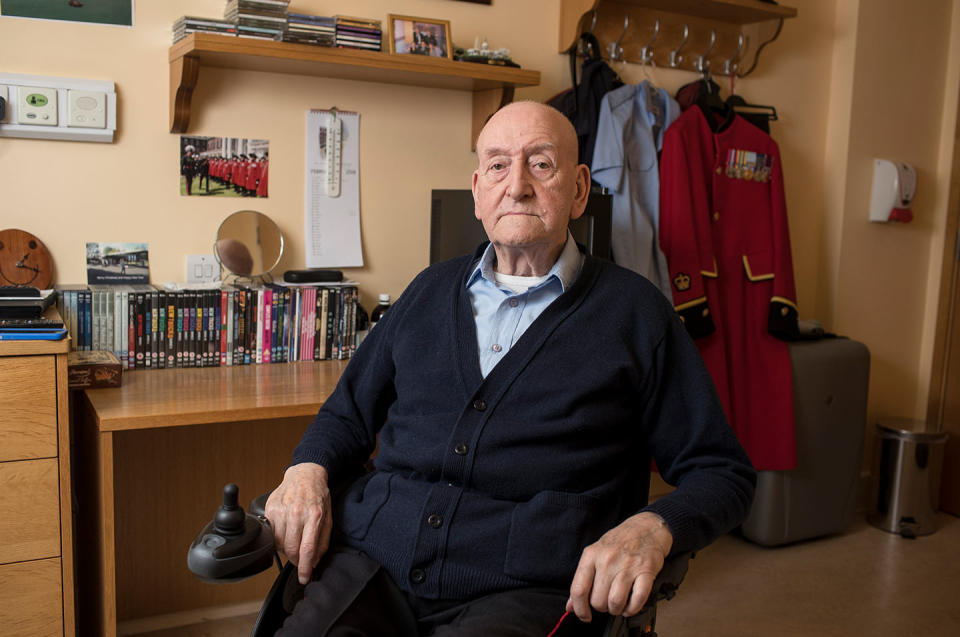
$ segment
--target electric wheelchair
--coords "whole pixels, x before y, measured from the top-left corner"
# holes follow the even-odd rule
[[[282,564],[274,548],[273,532],[264,514],[268,492],[250,501],[249,514],[240,506],[238,488],[234,483],[224,486],[222,505],[218,508],[212,521],[208,523],[192,543],[188,553],[188,567],[198,578],[212,582],[239,581],[268,569],[275,563],[280,571],[262,606],[250,637],[272,637],[303,595],[303,588],[299,583],[296,569],[292,563]],[[641,612],[630,618],[612,617],[604,630],[603,637],[656,637],[655,627],[658,602],[671,599],[675,594],[686,573],[692,553],[669,556],[655,581],[650,596]]]

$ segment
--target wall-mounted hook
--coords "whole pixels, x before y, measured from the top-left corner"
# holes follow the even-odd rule
[[[711,29],[709,45],[707,49],[702,55],[698,56],[694,65],[696,70],[702,73],[709,73],[710,67],[710,63],[709,56],[716,42],[716,29]]]
[[[577,54],[581,56],[591,57],[593,56],[592,45],[589,41],[585,43],[583,39],[580,39],[577,48]],[[592,13],[591,24],[589,30],[586,32],[592,35],[596,26],[598,18],[598,12],[595,8]]]
[[[738,36],[738,43],[736,51],[732,57],[724,61],[723,66],[723,75],[735,75],[739,67],[738,63],[744,47],[745,41],[745,35],[741,32]]]
[[[647,64],[653,62],[654,54],[653,45],[658,38],[660,30],[660,20],[658,17],[655,21],[654,33],[652,37],[645,46],[641,48],[640,60],[642,64]]]
[[[676,49],[670,51],[669,58],[669,63],[672,68],[678,68],[683,60],[681,52],[687,41],[689,36],[689,29],[687,24],[684,24],[682,40]]]
[[[611,42],[608,46],[609,55],[611,60],[618,61],[623,59],[623,49],[621,43],[629,28],[629,15],[625,13],[624,20],[624,26],[623,31],[620,36],[615,42]]]

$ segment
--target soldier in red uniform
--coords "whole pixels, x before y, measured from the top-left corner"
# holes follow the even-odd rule
[[[260,177],[256,193],[257,197],[267,197],[268,189],[267,190],[268,178],[268,163],[269,157],[268,153],[265,153],[261,163]]]
[[[716,133],[699,107],[686,110],[665,133],[661,163],[660,243],[668,264],[675,306],[702,355],[714,381],[731,424],[758,470],[787,470],[796,465],[791,359],[784,339],[796,334],[797,308],[779,150],[770,137],[740,117],[731,114]]]
[[[244,185],[244,190],[243,195],[251,197],[256,196],[256,190],[259,179],[260,171],[260,164],[258,160],[251,155],[247,173]]]

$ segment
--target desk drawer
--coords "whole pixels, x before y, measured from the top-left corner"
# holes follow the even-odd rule
[[[60,556],[60,534],[58,464],[56,458],[0,463],[0,564],[45,558]]]
[[[3,443],[0,447],[0,462],[23,459],[56,457],[57,453],[57,409],[55,356],[10,356],[0,358],[0,439]]]
[[[61,575],[61,563],[59,558],[41,560],[5,565],[0,565],[0,626],[5,637],[27,637],[63,635],[63,613]]]

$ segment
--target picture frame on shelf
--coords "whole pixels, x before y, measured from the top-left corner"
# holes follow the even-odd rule
[[[449,21],[393,14],[388,14],[389,39],[389,53],[394,54],[408,54],[453,59],[453,49]]]

